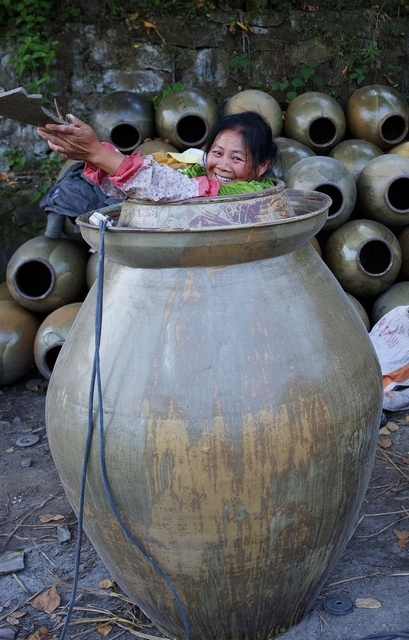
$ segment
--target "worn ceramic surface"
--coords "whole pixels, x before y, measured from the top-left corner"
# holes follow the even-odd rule
[[[169,139],[170,143],[180,151],[190,148],[201,148],[205,143],[211,129],[219,118],[218,106],[210,95],[198,89],[188,88],[180,92],[171,92],[161,101],[155,113],[155,120],[157,132],[162,138]]]
[[[398,306],[405,306],[409,305],[409,281],[403,281],[401,282],[395,283],[376,299],[372,308],[371,315],[372,325],[376,324],[384,315],[393,309]]]
[[[365,165],[374,158],[384,154],[384,151],[372,143],[365,140],[355,139],[341,141],[334,149],[332,149],[329,155],[344,164],[353,176],[356,181]]]
[[[408,132],[409,109],[408,104],[404,96],[392,87],[381,85],[367,85],[356,90],[349,99],[346,108],[347,123],[351,134],[354,138],[364,139],[376,145],[384,150],[389,149],[403,141]]]
[[[322,205],[328,198],[316,193],[315,211],[251,228],[230,227],[185,231],[108,230],[105,237],[132,237],[135,269],[110,261],[105,273],[100,356],[104,410],[105,465],[116,509],[132,533],[171,580],[185,608],[192,640],[269,639],[283,632],[310,610],[351,534],[368,483],[377,444],[382,401],[381,375],[378,362],[364,325],[333,275],[308,241],[314,228],[303,229],[307,220],[323,223]],[[93,359],[95,285],[85,300],[55,366],[47,394],[46,421],[50,448],[73,509],[78,510],[78,488],[87,429],[89,388]],[[113,578],[169,638],[187,638],[173,593],[148,560],[127,539],[112,512],[102,485],[97,434],[89,460],[85,509],[85,530]],[[211,255],[218,246],[222,255],[238,242],[237,260],[190,261],[174,260],[181,246],[193,248],[193,255]],[[280,248],[277,229],[296,237]],[[313,201],[302,191],[297,200],[305,212]],[[140,260],[144,241],[150,244],[150,262]],[[170,243],[164,248],[152,244],[151,237]],[[94,406],[96,425],[101,410]]]
[[[325,223],[330,202],[330,198],[324,194],[314,192],[290,191],[287,194],[295,215],[268,223],[242,225],[222,226],[182,231],[142,229],[118,226],[107,229],[105,240],[106,256],[122,265],[132,267],[158,267],[217,266],[241,263],[281,255],[296,248],[316,235]],[[181,207],[181,216],[185,207],[194,218],[196,207],[200,211],[204,207],[213,207],[216,213],[223,205],[230,209],[236,201],[241,207],[247,198],[248,206],[259,205],[258,200],[265,204],[272,195],[261,192],[257,196],[250,194],[232,197],[197,199],[173,205]],[[78,217],[77,221],[86,240],[96,251],[99,247],[99,228],[88,222],[91,212]],[[141,201],[129,201],[126,206],[133,215],[142,205]],[[117,207],[105,209],[108,214],[120,213]],[[155,204],[159,218],[161,209]],[[231,234],[222,233],[230,227]],[[150,207],[150,203],[145,202],[145,206]],[[167,208],[169,203],[162,207]]]
[[[60,307],[47,316],[40,325],[36,334],[33,349],[35,364],[42,375],[47,379],[49,379],[53,370],[56,360],[68,334],[75,318],[82,304],[81,302],[76,302]]]
[[[284,127],[285,135],[302,143],[318,154],[326,154],[343,139],[346,129],[346,119],[344,111],[337,101],[327,94],[319,92],[306,92],[297,96],[288,106],[285,114]]]
[[[13,300],[0,300],[0,386],[11,384],[15,382],[28,373],[34,363],[33,346],[35,338],[40,322],[37,316],[23,307]]]
[[[286,175],[290,168],[300,160],[304,159],[304,158],[316,156],[314,151],[302,143],[292,139],[279,136],[273,139],[279,150],[278,161],[274,167],[274,173],[275,177],[284,181],[285,183]]]
[[[266,119],[272,130],[274,136],[280,136],[283,129],[283,112],[277,100],[267,93],[259,90],[250,89],[241,91],[229,98],[223,108],[223,115],[235,113],[240,113],[244,111],[255,111],[259,113]]]
[[[5,282],[0,283],[0,301],[5,300],[14,300],[14,299],[8,287],[7,282],[8,281],[3,281]]]
[[[371,328],[371,324],[367,313],[364,307],[359,300],[347,292],[346,294],[352,303],[358,314],[362,320],[368,332],[369,332]]]
[[[397,154],[402,155],[406,157],[409,157],[409,142],[405,141],[393,147],[387,151],[387,153],[392,154]]]
[[[90,123],[101,141],[106,141],[111,143],[124,153],[130,153],[147,138],[153,137],[155,133],[155,116],[152,105],[143,97],[131,91],[117,91],[106,94],[98,100],[91,113]]]
[[[402,260],[402,252],[396,236],[386,226],[374,221],[362,219],[358,220],[350,220],[333,232],[326,244],[323,252],[325,261],[345,291],[359,297],[369,297],[378,295],[384,291],[393,284],[399,274]]]
[[[368,162],[361,172],[357,182],[358,203],[363,216],[389,226],[400,228],[409,224],[409,158],[396,154],[385,154]]]
[[[342,163],[332,157],[316,156],[309,158],[305,158],[292,166],[286,174],[286,184],[288,189],[313,190],[329,195],[332,200],[327,221],[325,225],[325,230],[332,230],[342,225],[350,216],[355,206],[357,195],[356,183],[352,175]]]
[[[404,278],[405,279],[409,280],[409,226],[406,226],[397,233],[397,237],[401,248],[402,254],[402,260],[401,273]]]
[[[82,300],[86,289],[85,283],[86,249],[67,239],[52,239],[45,236],[39,236],[29,240],[18,248],[9,261],[7,268],[7,283],[14,300],[24,307],[33,311],[45,313],[50,312],[63,305]]]
[[[178,151],[176,147],[170,144],[160,140],[150,140],[144,142],[138,146],[136,150],[140,152],[142,156],[143,156],[159,152],[167,153],[168,152],[176,153]]]

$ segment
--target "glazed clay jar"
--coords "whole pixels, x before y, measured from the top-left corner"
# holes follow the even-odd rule
[[[280,136],[283,129],[283,112],[277,100],[267,93],[259,90],[244,90],[232,96],[226,103],[223,109],[223,115],[235,113],[241,113],[244,111],[255,111],[259,113],[263,116],[270,126],[274,136]]]
[[[409,158],[396,154],[385,154],[368,162],[362,170],[357,182],[357,197],[360,210],[363,216],[391,227],[402,227],[409,224]]]
[[[168,139],[172,145],[181,151],[191,148],[201,148],[205,143],[210,131],[219,117],[218,107],[210,95],[198,89],[189,88],[184,90],[172,92],[165,96],[158,106],[155,115],[155,121],[158,134],[163,138]]]
[[[96,429],[88,463],[84,516],[85,531],[114,579],[167,637],[185,640],[189,628],[191,640],[270,639],[284,632],[310,610],[351,535],[371,473],[377,442],[383,395],[379,363],[364,325],[338,283],[309,242],[325,222],[330,198],[315,192],[289,191],[293,215],[259,223],[221,225],[184,230],[154,230],[115,226],[105,233],[106,264],[99,354],[103,407],[93,406],[95,426],[104,415],[103,429]],[[95,300],[98,287],[92,287],[63,346],[50,379],[46,405],[47,432],[52,453],[71,505],[77,511],[89,412],[89,389],[94,359]],[[173,203],[197,219],[195,209],[206,207],[208,218],[227,220],[236,206],[264,210],[270,195],[260,191],[249,199],[235,196]],[[102,432],[106,477],[117,515],[146,554],[131,542],[113,512],[105,491],[100,467],[99,436]],[[96,250],[99,246],[99,229],[90,223],[88,213],[79,220],[84,237]],[[163,575],[171,581],[186,614],[187,626],[182,619],[182,610]],[[158,218],[163,205],[156,203]]]
[[[403,279],[409,280],[409,225],[400,230],[397,236],[401,248],[402,254],[402,258],[401,275],[405,278]]]
[[[82,304],[81,302],[77,302],[62,306],[51,313],[43,320],[36,334],[33,348],[35,364],[40,372],[46,379],[50,378],[52,372],[59,354],[75,318]]]
[[[151,104],[143,97],[131,91],[116,91],[105,95],[98,100],[91,113],[90,123],[100,140],[109,142],[119,149],[123,154],[129,154],[147,138],[152,138],[155,133],[155,115]]]
[[[288,106],[285,114],[284,127],[285,135],[302,143],[318,154],[325,155],[344,138],[346,127],[346,118],[343,109],[335,99],[325,93],[317,92],[306,92],[296,97]]]
[[[82,301],[86,291],[85,273],[86,265],[86,254],[83,248],[78,244],[65,239],[53,239],[42,235],[29,240],[18,248],[11,258],[7,266],[7,283],[14,300],[27,309],[42,313],[48,313],[66,304],[77,301]]]
[[[384,152],[377,146],[365,140],[355,139],[341,141],[334,149],[332,149],[329,155],[344,164],[353,176],[356,182],[359,176],[359,175],[368,162],[374,158],[384,154]]]
[[[372,297],[380,294],[393,284],[400,272],[402,255],[401,249],[398,241],[394,234],[385,226],[375,221],[362,219],[358,220],[350,220],[332,233],[324,248],[323,255],[325,261],[345,291],[359,297]]]
[[[315,152],[305,145],[295,140],[281,136],[273,138],[278,150],[278,160],[274,166],[274,173],[275,177],[284,181],[285,183],[287,173],[292,166],[304,158],[316,156]]]
[[[348,293],[345,295],[347,295],[349,299],[352,303],[358,314],[362,320],[368,332],[369,330],[370,332],[371,326],[370,321],[367,312],[366,312],[364,307],[359,300],[350,294]]]
[[[357,195],[357,188],[354,178],[345,165],[333,158],[322,156],[305,158],[293,165],[286,174],[286,184],[288,189],[313,190],[327,194],[332,200],[327,221],[324,226],[324,230],[332,230],[342,225],[350,216],[355,206]]]
[[[348,100],[346,110],[347,123],[350,132],[353,137],[366,140],[385,150],[397,145],[404,140],[408,132],[409,107],[405,97],[392,87],[381,85],[367,85],[356,90]]]
[[[0,386],[12,384],[17,381],[29,372],[34,363],[33,346],[35,338],[40,322],[38,318],[35,314],[21,306],[13,300],[0,300]]]
[[[374,326],[386,313],[398,306],[405,306],[409,305],[409,280],[395,283],[376,299],[373,305],[371,313],[371,319]]]

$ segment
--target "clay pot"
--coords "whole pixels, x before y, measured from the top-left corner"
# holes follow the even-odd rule
[[[100,140],[110,142],[123,153],[129,154],[147,138],[152,138],[155,133],[155,115],[151,104],[144,98],[131,91],[115,91],[100,98],[92,111],[90,118],[90,123]]]
[[[325,261],[345,291],[359,297],[369,297],[378,295],[391,286],[396,279],[400,271],[402,254],[398,240],[388,228],[378,222],[362,219],[349,221],[333,232],[326,244],[323,252]]]
[[[291,167],[286,175],[286,184],[288,189],[313,190],[329,195],[332,200],[327,221],[324,227],[325,230],[332,230],[342,225],[350,216],[356,203],[357,191],[355,180],[346,167],[340,162],[333,158],[321,156],[316,156],[301,160]]]
[[[33,313],[22,307],[13,300],[0,300],[0,386],[8,385],[17,381],[29,372],[34,363],[33,350],[33,346],[35,338],[40,322],[38,318]]]
[[[79,230],[79,228],[76,224],[76,217],[65,215],[62,230],[63,234],[70,240],[74,242],[78,243],[83,246],[87,246]]]
[[[80,246],[66,239],[54,239],[43,236],[39,236],[29,240],[18,248],[9,261],[7,268],[7,283],[14,300],[24,307],[33,311],[44,313],[50,312],[63,305],[82,300],[86,290],[85,281],[86,254]]]
[[[329,155],[344,164],[353,176],[356,181],[365,165],[374,158],[384,154],[384,152],[377,146],[365,140],[353,139],[351,140],[345,140],[341,142],[333,149],[331,151]]]
[[[376,299],[372,308],[371,315],[372,325],[374,325],[387,313],[396,307],[409,305],[409,281],[395,283]]]
[[[159,152],[167,153],[168,152],[174,152],[174,153],[178,152],[177,148],[172,145],[160,140],[150,140],[143,143],[136,148],[141,154],[143,156]]]
[[[397,236],[401,249],[402,253],[402,257],[401,274],[404,278],[409,280],[409,226],[408,226],[399,231]]]
[[[406,157],[409,157],[409,142],[405,141],[394,147],[393,147],[386,152],[389,154],[395,154],[402,155]]]
[[[162,138],[169,139],[171,144],[181,151],[191,148],[201,148],[205,143],[210,131],[219,117],[218,107],[211,96],[199,89],[186,89],[180,92],[172,92],[163,98],[158,107],[155,114],[155,120],[158,133]]]
[[[277,100],[267,93],[263,91],[250,89],[239,92],[228,99],[223,109],[223,115],[228,115],[234,113],[241,113],[245,111],[254,111],[263,116],[270,126],[273,133],[273,137],[281,135],[283,128],[283,112]]]
[[[278,161],[274,167],[274,174],[276,178],[286,181],[286,175],[290,168],[300,160],[309,157],[317,156],[309,147],[295,140],[280,136],[273,139],[279,151]]]
[[[314,238],[311,238],[310,242],[313,247],[322,258],[322,251],[319,243],[316,237],[312,237]]]
[[[353,137],[369,141],[384,150],[392,147],[403,141],[408,132],[408,126],[409,110],[407,101],[397,90],[389,86],[379,85],[367,85],[356,90],[348,100],[346,110],[347,123],[350,132]]]
[[[366,312],[364,307],[355,297],[348,293],[346,293],[346,294],[363,322],[368,332],[370,331],[371,327],[370,321],[367,312]]]
[[[33,350],[35,363],[39,371],[46,379],[50,379],[53,370],[61,349],[63,345],[75,318],[82,304],[81,302],[77,302],[66,305],[55,310],[45,318],[38,329],[35,337]]]
[[[358,203],[363,216],[393,227],[402,227],[409,224],[409,158],[395,154],[386,154],[368,162],[361,172],[357,182],[357,193]]]
[[[296,97],[288,106],[285,114],[284,127],[286,136],[302,143],[318,154],[325,155],[343,139],[346,129],[346,119],[344,111],[337,101],[327,94],[319,92],[306,92]]]
[[[99,350],[104,411],[104,452],[108,482],[118,514],[149,556],[144,555],[129,541],[110,508],[101,476],[97,434],[89,456],[84,515],[85,531],[117,583],[167,637],[182,639],[188,635],[172,591],[148,559],[152,557],[173,585],[185,610],[192,640],[224,640],[228,638],[272,638],[298,622],[312,606],[351,535],[371,473],[376,448],[383,396],[380,367],[366,329],[336,280],[308,241],[323,226],[329,201],[322,193],[288,192],[296,216],[268,223],[162,232],[120,226],[106,232],[107,269],[105,273],[101,344]],[[89,407],[89,387],[93,362],[95,286],[83,304],[62,349],[49,384],[46,411],[47,432],[52,454],[70,503],[77,512]],[[206,199],[209,211],[247,207],[246,201],[239,197]],[[99,232],[85,214],[79,224],[90,246],[98,246]],[[175,205],[195,212],[199,199]],[[90,408],[98,425],[101,408]],[[269,198],[262,191],[257,197],[267,204]]]
[[[7,300],[14,300],[13,296],[11,294],[6,281],[0,283],[0,301]]]
[[[98,251],[90,254],[87,262],[86,271],[86,281],[88,289],[90,289],[97,278],[98,272]]]

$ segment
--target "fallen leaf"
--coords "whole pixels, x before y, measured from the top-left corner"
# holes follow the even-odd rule
[[[391,432],[387,426],[384,426],[379,430],[379,434],[382,435],[390,435]]]
[[[384,426],[387,428],[392,432],[399,430],[399,425],[393,422],[386,422],[388,423]]]
[[[132,14],[128,14],[128,16],[127,16],[130,21],[134,21],[138,18],[139,14],[137,13],[130,13]]]
[[[407,540],[403,540],[399,539],[397,543],[397,545],[398,547],[403,549],[407,547],[408,542]]]
[[[7,619],[8,624],[13,625],[15,626],[19,624],[19,619],[27,615],[27,610],[23,610],[25,611],[16,611],[11,614],[12,615],[7,616],[6,621]]]
[[[104,579],[100,580],[98,584],[99,588],[104,589],[108,589],[116,586],[116,584],[114,580],[110,579],[106,578],[108,579]]]
[[[373,609],[381,608],[381,604],[378,600],[371,598],[357,598],[354,603],[356,608],[360,608]]]
[[[151,29],[157,30],[156,29],[156,25],[153,23],[148,21],[142,20],[143,24],[147,31],[149,33]]]
[[[405,423],[409,423],[409,415],[405,417]]]
[[[10,448],[6,450],[6,453],[10,453],[14,452],[14,447],[10,447]]]
[[[49,613],[53,612],[60,604],[60,597],[57,592],[55,584],[51,588],[34,598],[31,604],[35,609]]]
[[[389,439],[391,438],[384,437],[386,438],[381,438],[378,442],[379,446],[384,449],[386,449],[392,446],[392,441]]]
[[[398,530],[394,529],[393,532],[400,540],[405,540],[409,539],[409,531],[403,530]]]
[[[102,624],[97,627],[97,631],[104,637],[105,637],[110,633],[112,629],[112,625],[105,623],[106,624]]]
[[[53,521],[58,521],[64,519],[65,516],[61,515],[57,515],[43,514],[45,515],[40,515],[39,518],[41,522],[46,523]]]
[[[405,464],[409,464],[409,458],[402,458],[402,460]]]
[[[56,637],[55,634],[50,631],[45,627],[42,627],[28,637],[28,640],[48,640],[52,638]]]

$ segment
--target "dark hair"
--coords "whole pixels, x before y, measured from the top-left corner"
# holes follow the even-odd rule
[[[262,176],[270,173],[277,159],[278,153],[278,149],[273,140],[272,129],[265,119],[257,112],[253,111],[245,111],[243,112],[226,115],[219,119],[212,129],[206,142],[205,152],[209,153],[218,135],[224,131],[229,130],[233,130],[240,134],[250,159],[253,170],[268,161],[267,167]]]

